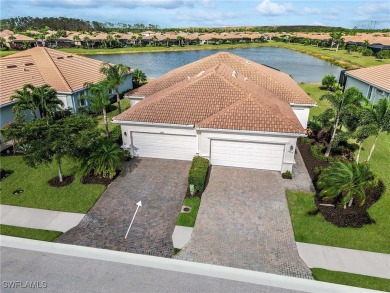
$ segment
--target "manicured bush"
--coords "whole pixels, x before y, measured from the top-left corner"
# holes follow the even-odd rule
[[[384,50],[380,51],[377,55],[377,58],[380,59],[389,59],[390,57],[390,50]]]
[[[203,192],[205,187],[209,165],[209,160],[198,156],[197,156],[193,158],[191,167],[189,171],[188,181],[190,185],[194,185],[195,192]]]
[[[291,172],[287,170],[286,172],[282,173],[282,178],[285,179],[292,179],[292,173]]]
[[[327,75],[326,74],[322,80],[322,86],[323,86],[328,89],[331,89],[334,84],[337,83],[337,80],[335,76],[331,74]]]
[[[370,49],[367,48],[363,50],[362,53],[363,56],[372,56],[373,55],[373,51]]]

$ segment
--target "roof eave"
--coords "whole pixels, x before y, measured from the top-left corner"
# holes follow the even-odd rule
[[[315,107],[319,105],[316,103],[312,104],[296,103],[289,103],[290,106],[294,106],[305,107]]]
[[[386,89],[380,86],[363,79],[350,74],[347,74],[347,71],[346,74],[346,75],[350,77],[354,78],[367,84],[371,86],[373,86],[377,88],[386,92],[389,92],[390,94],[390,89]]]
[[[190,125],[178,124],[158,123],[148,122],[132,121],[116,120],[113,119],[112,122],[118,124],[136,126],[160,127],[171,128],[179,128],[194,129],[194,125],[192,124]]]
[[[298,137],[305,137],[308,136],[304,133],[291,133],[279,132],[259,131],[237,130],[229,129],[224,129],[208,128],[196,127],[196,130],[206,132],[221,132],[232,133],[241,134],[264,135],[279,136]]]

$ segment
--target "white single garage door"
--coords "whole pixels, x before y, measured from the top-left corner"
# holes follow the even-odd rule
[[[221,140],[211,140],[211,164],[216,165],[238,167],[258,169],[273,170],[281,171],[282,163],[284,152],[284,145],[253,142],[227,141]]]
[[[133,152],[133,156],[169,159],[186,160],[192,160],[196,153],[196,137],[194,136],[160,134],[146,133],[132,132]]]

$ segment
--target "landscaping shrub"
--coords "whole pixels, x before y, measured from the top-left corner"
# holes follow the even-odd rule
[[[335,76],[331,74],[327,75],[325,75],[322,80],[322,86],[328,89],[331,89],[334,84],[337,83],[337,80]]]
[[[380,51],[377,55],[377,58],[380,59],[389,59],[390,57],[390,50],[384,50]]]
[[[121,146],[123,142],[122,139],[122,135],[121,128],[119,125],[114,127],[110,134],[110,139],[115,143],[116,143]]]
[[[367,48],[363,50],[362,53],[363,56],[372,56],[373,55],[373,51],[370,49]]]
[[[286,172],[282,173],[282,178],[285,179],[292,179],[292,173],[291,172],[287,170]]]
[[[188,181],[190,185],[194,185],[195,191],[196,192],[203,192],[204,190],[208,172],[209,164],[209,160],[198,156],[197,156],[193,158],[190,170],[189,171]]]

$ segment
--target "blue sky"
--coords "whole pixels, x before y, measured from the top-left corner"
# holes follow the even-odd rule
[[[376,1],[372,0],[360,1],[337,1],[313,0],[309,1],[257,0],[246,1],[230,0],[104,0],[0,0],[1,8],[0,17],[5,18],[19,16],[31,16],[35,17],[62,16],[79,18],[90,20],[132,23],[157,24],[164,27],[217,26],[260,25],[320,25],[341,26],[349,28],[366,26],[370,24],[378,28],[390,28],[390,1]]]

